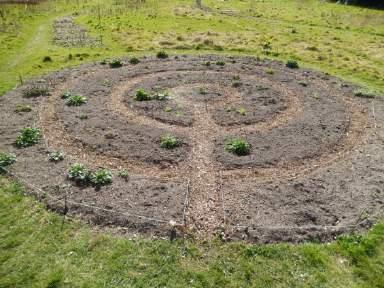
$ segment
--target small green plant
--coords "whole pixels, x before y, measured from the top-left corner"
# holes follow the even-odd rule
[[[211,62],[208,61],[203,64],[208,67],[211,66]]]
[[[160,92],[158,92],[154,93],[151,97],[151,99],[162,101],[167,100],[169,95],[168,96],[168,92],[164,91]]]
[[[304,87],[307,87],[308,86],[308,82],[304,81],[298,81],[298,85],[299,84]]]
[[[251,145],[245,140],[240,138],[234,138],[226,142],[225,147],[225,149],[229,152],[239,156],[244,156],[250,154]]]
[[[139,64],[140,62],[140,60],[138,58],[134,57],[132,57],[129,61],[130,64],[135,65]]]
[[[6,167],[10,166],[11,165],[16,162],[16,156],[13,154],[9,154],[0,152],[0,174],[8,172],[6,171]]]
[[[73,96],[71,92],[70,91],[66,91],[62,93],[61,96],[62,99],[67,99],[72,96]]]
[[[159,51],[156,56],[157,56],[157,58],[161,59],[165,59],[169,57],[167,53],[164,51]]]
[[[45,56],[42,61],[45,62],[52,62],[52,58],[49,56]]]
[[[208,94],[207,90],[203,87],[200,87],[199,90],[199,94],[204,95]]]
[[[161,136],[160,141],[160,147],[162,148],[169,149],[173,149],[177,147],[181,146],[182,142],[177,138],[171,135],[168,134],[166,135]]]
[[[141,88],[136,91],[136,94],[134,99],[137,101],[147,101],[151,100],[151,98],[150,94],[143,89]]]
[[[354,95],[357,97],[366,98],[374,98],[376,97],[376,93],[374,91],[363,89],[359,89],[354,91]]]
[[[58,162],[64,160],[64,153],[60,151],[54,151],[50,153],[49,153],[48,157],[50,161],[54,162]]]
[[[83,113],[82,113],[77,117],[81,120],[85,120],[88,119],[88,115]]]
[[[48,89],[45,87],[33,86],[28,88],[23,91],[23,95],[25,98],[29,98],[43,96],[47,96],[49,93]]]
[[[129,178],[129,174],[128,170],[124,169],[122,169],[123,170],[120,170],[118,175],[120,175],[118,176],[126,180]]]
[[[169,106],[165,106],[167,107],[164,107],[163,111],[168,113],[173,111],[173,108]]]
[[[290,61],[289,59],[286,63],[286,67],[293,69],[295,69],[299,68],[298,62],[295,60],[290,59]]]
[[[268,74],[273,75],[275,73],[273,69],[272,68],[268,68],[264,71]]]
[[[31,112],[32,110],[31,106],[30,105],[22,104],[18,104],[15,109],[14,111],[18,113]]]
[[[221,66],[225,66],[225,62],[223,61],[218,61],[217,60],[216,65]]]
[[[237,109],[236,112],[241,115],[244,116],[246,115],[246,109],[243,107],[241,107]]]
[[[91,173],[90,177],[90,181],[93,185],[98,186],[106,185],[111,183],[113,178],[112,172],[106,169],[101,169],[93,173]]]
[[[39,129],[37,128],[36,128],[27,127],[22,129],[16,139],[15,143],[17,147],[22,148],[28,147],[38,143],[41,137],[41,133]]]
[[[109,63],[109,67],[112,68],[119,68],[123,66],[123,64],[121,60],[119,59],[112,59]]]
[[[69,97],[66,102],[66,105],[71,106],[80,106],[86,103],[87,102],[87,98],[83,96],[79,95],[73,95]]]
[[[85,166],[85,165],[78,163],[74,163],[76,164],[71,165],[68,171],[68,178],[71,180],[76,181],[76,182],[85,184],[89,182],[90,180],[91,173],[90,172]]]

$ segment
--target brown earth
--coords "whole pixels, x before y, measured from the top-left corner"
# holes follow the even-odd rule
[[[18,160],[9,171],[35,190],[38,197],[53,209],[63,212],[65,201],[71,215],[77,215],[99,225],[119,226],[131,233],[139,232],[154,235],[164,235],[176,224],[178,232],[205,238],[220,234],[224,239],[244,239],[257,242],[302,241],[312,239],[326,241],[341,233],[349,232],[368,227],[379,217],[384,205],[382,185],[384,181],[382,162],[384,107],[381,98],[363,99],[352,96],[356,87],[328,75],[305,69],[287,69],[282,63],[246,57],[200,56],[178,56],[168,59],[142,58],[139,65],[125,64],[122,68],[112,69],[102,64],[91,64],[54,73],[13,90],[0,99],[0,150],[17,154]],[[83,163],[93,169],[103,167],[111,169],[114,175],[113,184],[96,189],[91,187],[79,187],[66,178],[68,167],[75,162]],[[33,125],[42,129],[45,138],[38,145],[18,150],[13,144],[19,129]],[[251,144],[251,153],[246,156],[237,156],[225,151],[225,142],[232,137],[242,137]],[[135,92],[141,88],[151,93],[167,91],[168,96],[165,100],[134,101]],[[61,96],[64,91],[87,96],[87,104],[77,107],[67,106]],[[169,133],[182,140],[182,146],[169,151],[160,147],[160,137]],[[50,91],[50,95],[24,99],[23,91],[33,85],[46,86]],[[61,150],[66,154],[65,160],[56,164],[48,161],[48,151]],[[34,111],[26,113],[14,113],[15,106],[22,103],[31,105]],[[128,181],[118,177],[118,172],[123,168],[131,172]],[[224,66],[216,65],[217,60],[225,62]],[[267,73],[267,69],[274,69],[274,74]]]

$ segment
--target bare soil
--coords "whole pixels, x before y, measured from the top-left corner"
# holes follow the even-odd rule
[[[115,69],[96,63],[56,72],[19,87],[0,98],[0,150],[17,154],[18,160],[9,171],[32,188],[37,196],[51,208],[63,212],[66,204],[70,215],[79,216],[97,225],[117,226],[131,233],[138,232],[151,235],[164,235],[174,228],[180,233],[203,238],[219,235],[225,240],[236,239],[265,243],[285,241],[298,242],[308,240],[328,241],[339,234],[367,228],[381,215],[384,204],[383,195],[384,175],[382,165],[384,156],[382,152],[384,111],[383,101],[379,98],[365,99],[354,97],[353,92],[357,87],[325,74],[305,69],[288,69],[281,62],[254,59],[250,57],[194,56],[182,55],[167,59],[144,58],[136,65],[125,63],[122,68]],[[111,169],[114,175],[112,184],[98,188],[78,186],[65,177],[69,166],[77,161],[93,169],[103,167]],[[43,131],[44,137],[37,145],[19,150],[13,145],[19,130],[28,126],[37,126]],[[237,156],[225,150],[225,141],[235,137],[245,138],[251,145],[251,153],[246,156]],[[162,100],[136,101],[134,97],[140,87],[152,94],[167,91],[168,97]],[[61,96],[66,91],[87,97],[87,103],[78,107],[67,106]],[[23,90],[35,85],[47,87],[51,95],[24,99]],[[169,134],[182,140],[182,146],[169,150],[160,147],[160,137]],[[65,160],[56,164],[48,160],[48,151],[61,150],[66,154]],[[33,111],[26,113],[14,113],[17,104],[31,104]],[[127,169],[131,176],[125,180],[118,176],[120,169]],[[216,65],[216,61],[223,61],[225,66]],[[268,74],[267,69],[273,69],[275,74]]]

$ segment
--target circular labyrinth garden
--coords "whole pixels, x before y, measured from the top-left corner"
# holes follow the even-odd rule
[[[171,231],[203,238],[218,234],[224,239],[244,239],[257,242],[300,241],[309,239],[328,240],[339,234],[369,227],[384,208],[383,193],[384,173],[383,133],[384,109],[382,99],[355,96],[356,87],[324,74],[282,63],[246,57],[202,56],[178,56],[169,58],[160,54],[160,58],[151,57],[85,65],[51,74],[20,86],[0,99],[1,126],[0,151],[15,154],[17,161],[8,167],[9,173],[25,184],[51,209],[74,216],[79,216],[97,225],[118,227],[122,232],[164,235]]]

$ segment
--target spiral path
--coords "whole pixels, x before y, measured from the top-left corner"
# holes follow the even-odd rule
[[[305,69],[290,69],[275,61],[262,61],[252,57],[196,56],[179,56],[166,59],[144,58],[136,65],[125,63],[123,67],[114,69],[102,64],[90,64],[57,72],[19,87],[0,98],[1,126],[0,150],[17,154],[19,160],[11,169],[11,173],[42,192],[37,196],[52,209],[63,211],[64,199],[71,215],[81,217],[95,224],[116,226],[130,233],[163,235],[176,228],[177,233],[202,238],[244,239],[257,242],[301,241],[310,239],[329,240],[338,234],[369,227],[378,216],[384,205],[382,185],[384,179],[382,150],[384,113],[381,98],[369,99],[358,98],[352,93],[357,87],[325,74]],[[112,184],[98,188],[76,186],[65,177],[69,166],[77,161],[93,169],[101,167],[111,169],[114,175]],[[19,150],[13,145],[19,129],[30,126],[39,127],[45,137],[38,145]],[[244,138],[251,146],[250,155],[240,156],[230,153],[224,145],[232,138]],[[87,103],[77,107],[67,106],[61,96],[66,91],[87,97]],[[168,96],[162,100],[137,101],[134,96],[140,88],[152,94],[165,92]],[[182,146],[168,150],[161,147],[160,138],[165,135],[173,135],[182,141]],[[49,96],[25,98],[23,92],[37,86],[49,89]],[[48,160],[48,152],[62,150],[66,156],[63,162],[53,163]],[[15,113],[14,108],[19,104],[30,105],[33,110],[28,113]],[[130,172],[129,180],[117,176],[123,168]]]

